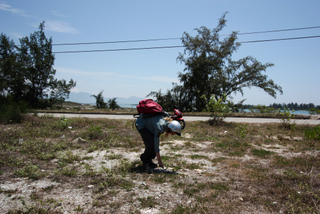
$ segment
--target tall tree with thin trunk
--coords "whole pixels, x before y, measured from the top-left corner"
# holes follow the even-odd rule
[[[276,97],[277,92],[283,93],[281,86],[275,84],[273,80],[269,79],[264,73],[268,67],[274,66],[271,62],[263,64],[253,57],[249,56],[243,58],[235,61],[232,58],[232,54],[240,48],[240,43],[236,42],[237,38],[237,32],[233,32],[222,40],[220,40],[220,33],[226,25],[225,13],[219,20],[218,26],[212,30],[204,26],[196,29],[198,34],[192,37],[189,33],[185,32],[182,38],[182,42],[185,48],[184,53],[180,53],[177,60],[185,65],[184,71],[179,73],[178,77],[182,85],[183,90],[185,94],[184,96],[183,105],[188,106],[188,108],[197,111],[202,111],[205,107],[205,102],[200,101],[203,94],[208,100],[213,94],[218,99],[224,96],[230,96],[231,94],[239,92],[243,95],[243,88],[259,87],[272,97]]]
[[[64,80],[57,80],[55,77],[56,71],[53,67],[55,58],[52,52],[52,38],[46,38],[44,31],[44,21],[39,26],[39,30],[27,36],[20,39],[20,46],[15,46],[13,41],[3,34],[0,37],[0,99],[9,99],[15,102],[24,101],[30,108],[43,108],[51,106],[68,98],[71,89],[75,87],[76,83],[71,79],[68,83]]]

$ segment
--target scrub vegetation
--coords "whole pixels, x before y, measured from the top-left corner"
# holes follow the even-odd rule
[[[188,122],[181,138],[177,136],[161,137],[160,147],[166,169],[158,169],[147,172],[143,170],[139,157],[144,148],[140,135],[132,125],[133,120],[119,120],[76,118],[55,118],[47,114],[46,116],[28,116],[21,124],[0,125],[0,213],[162,213],[320,213],[320,144],[319,140],[320,126],[296,125],[292,129],[280,124],[247,124],[222,122],[219,126],[213,126],[206,122]]]

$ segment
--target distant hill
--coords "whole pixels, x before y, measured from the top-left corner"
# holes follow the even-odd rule
[[[96,100],[93,96],[92,98],[92,94],[88,93],[82,92],[77,93],[71,92],[68,99],[65,101],[69,101],[78,103],[93,104],[97,101]],[[140,100],[145,99],[140,97],[130,96],[132,97],[126,98],[117,97],[116,101],[117,101],[118,104],[138,104]],[[105,97],[104,98],[105,102],[107,102],[107,101],[112,98]],[[113,98],[115,97],[111,97]]]
[[[66,101],[70,101],[80,103],[95,103],[95,101],[96,101],[94,97],[91,97],[91,94],[82,92],[77,93],[71,92],[69,95],[69,99],[66,99]]]

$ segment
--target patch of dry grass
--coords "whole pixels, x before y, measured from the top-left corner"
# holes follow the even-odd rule
[[[225,123],[220,126],[211,126],[206,122],[189,122],[184,131],[182,138],[177,137],[161,138],[161,152],[166,169],[159,169],[149,172],[144,172],[138,158],[144,147],[138,132],[132,127],[132,120],[120,120],[73,118],[65,120],[48,116],[40,117],[29,116],[21,125],[0,125],[0,213],[62,213],[66,212],[129,213],[276,213],[320,213],[320,143],[313,127],[296,125],[292,128],[284,127],[279,124],[247,124]]]

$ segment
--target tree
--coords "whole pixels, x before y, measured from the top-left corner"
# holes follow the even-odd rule
[[[147,97],[152,96],[154,100],[162,106],[166,111],[170,111],[174,109],[174,106],[178,106],[178,108],[182,111],[190,111],[191,105],[187,105],[183,103],[183,100],[185,100],[185,96],[184,89],[181,85],[177,85],[176,83],[173,83],[173,87],[171,90],[167,90],[167,92],[165,94],[161,92],[161,88],[159,91],[153,91],[148,94]]]
[[[39,30],[30,35],[30,37],[23,37],[20,41],[20,47],[16,47],[13,41],[3,34],[1,34],[0,41],[0,74],[1,78],[0,83],[1,90],[0,95],[2,99],[10,99],[15,102],[24,101],[32,108],[44,108],[62,101],[69,96],[70,90],[77,85],[72,79],[68,83],[64,80],[58,80],[54,77],[56,72],[53,68],[55,58],[52,52],[52,38],[47,39],[44,32],[44,21],[39,26]]]
[[[54,104],[59,100],[64,100],[64,97],[68,97],[70,92],[71,88],[75,87],[75,82],[71,79],[68,84],[63,80],[58,80],[54,78],[56,71],[53,67],[54,63],[54,56],[52,53],[52,38],[47,39],[44,32],[44,21],[39,26],[39,30],[30,35],[30,37],[23,37],[20,41],[21,46],[19,49],[19,55],[24,73],[24,78],[25,84],[27,88],[26,97],[29,101],[32,107],[44,107],[48,105],[47,103],[49,95],[51,95],[50,99]],[[59,93],[63,91],[65,93]]]
[[[71,79],[68,84],[65,79],[60,80],[54,79],[56,80],[52,81],[50,88],[50,101],[49,99],[50,106],[54,106],[52,105],[56,104],[60,107],[62,107],[62,103],[64,102],[66,96],[66,98],[68,98],[71,90],[75,85],[76,83]]]
[[[161,89],[158,92],[154,91],[149,93],[147,96],[147,97],[152,96],[155,102],[156,102],[161,105],[161,106],[165,111],[169,111],[172,110],[173,106],[172,98],[172,94],[169,89],[166,94],[162,94]]]
[[[0,40],[0,97],[4,98],[11,95],[14,101],[18,102],[18,101],[23,99],[23,96],[25,92],[24,79],[24,74],[20,66],[18,59],[18,56],[15,50],[16,47],[13,41],[9,39],[6,35],[2,34],[1,33]]]
[[[182,38],[182,42],[185,48],[184,53],[180,53],[177,60],[185,64],[184,73],[180,72],[178,76],[183,88],[185,96],[182,104],[189,106],[188,108],[198,111],[202,111],[205,107],[205,103],[201,101],[202,94],[208,99],[214,94],[217,100],[225,95],[229,96],[233,93],[240,92],[243,96],[243,88],[248,87],[256,87],[260,88],[273,97],[276,97],[277,91],[282,92],[281,86],[278,86],[263,73],[269,67],[274,65],[270,63],[263,64],[254,58],[250,56],[240,59],[236,61],[232,60],[232,54],[240,47],[240,43],[236,42],[237,38],[237,32],[233,32],[221,41],[219,33],[226,25],[225,13],[219,20],[218,26],[212,30],[212,31],[204,26],[196,29],[199,34],[194,37],[185,32]]]
[[[92,95],[96,100],[96,106],[98,109],[102,109],[109,108],[113,110],[120,108],[121,108],[117,103],[116,98],[109,99],[107,103],[104,102],[103,91],[102,91],[97,95]]]
[[[92,95],[92,98],[93,96],[96,100],[96,106],[98,109],[102,109],[107,107],[107,105],[104,101],[103,94],[102,96],[103,91],[102,91],[97,95]]]
[[[109,108],[113,110],[121,108],[117,103],[116,100],[118,98],[113,98],[108,100],[108,104],[107,104]]]

